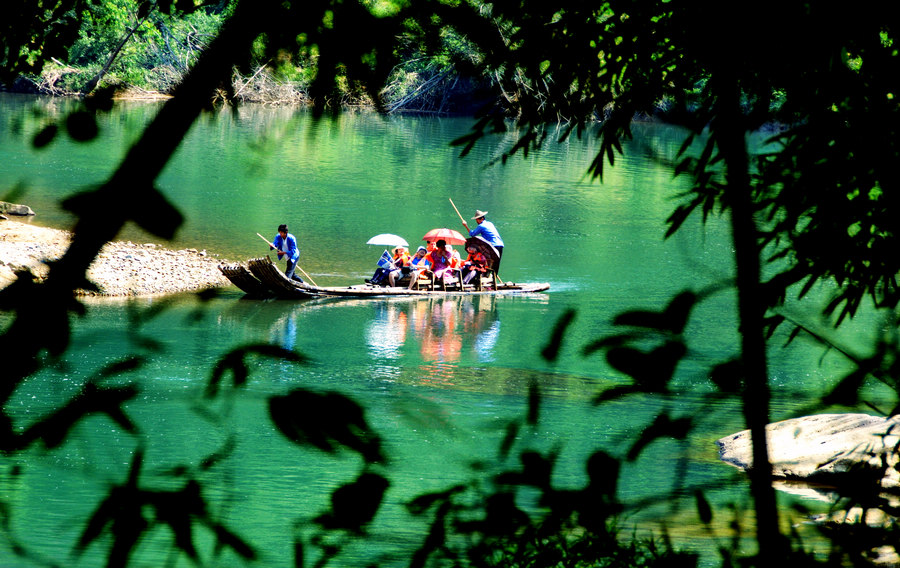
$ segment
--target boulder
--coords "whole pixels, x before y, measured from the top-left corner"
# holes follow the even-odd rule
[[[897,447],[900,442],[900,416],[886,418],[857,413],[804,416],[767,425],[769,456],[774,475],[779,478],[829,484],[839,484],[841,477],[864,470],[879,477],[883,489],[900,487],[900,474],[897,469],[898,459]],[[745,471],[753,465],[750,430],[746,430],[718,440],[720,459]]]
[[[0,201],[0,214],[26,216],[32,216],[36,214],[31,208],[25,205],[9,203],[9,202]]]

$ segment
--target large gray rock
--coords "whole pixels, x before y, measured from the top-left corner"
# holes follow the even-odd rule
[[[27,216],[32,216],[36,214],[31,208],[25,205],[9,203],[9,202],[0,201],[0,214]]]
[[[897,448],[900,441],[900,417],[885,418],[863,414],[825,414],[802,417],[769,424],[767,430],[769,457],[775,476],[786,479],[814,481],[825,484],[850,472],[858,472],[862,466],[872,466],[867,470],[875,472],[881,477],[883,488],[900,487],[900,475],[895,467],[898,463]],[[751,431],[746,430],[718,440],[720,459],[745,471],[752,466]]]

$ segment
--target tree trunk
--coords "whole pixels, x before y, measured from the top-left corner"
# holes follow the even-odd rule
[[[29,292],[33,300],[18,304],[15,319],[0,337],[0,353],[17,353],[9,361],[0,384],[0,404],[5,403],[19,384],[39,367],[39,354],[46,349],[52,354],[63,353],[68,343],[69,311],[79,309],[73,298],[74,290],[85,284],[85,272],[104,244],[115,237],[127,221],[136,220],[146,230],[160,234],[177,224],[177,213],[152,186],[203,108],[209,107],[214,91],[224,82],[230,81],[233,66],[247,60],[252,43],[262,28],[262,17],[271,10],[270,2],[252,4],[245,0],[240,3],[217,37],[188,74],[127,154],[116,171],[101,188],[69,200],[67,206],[78,215],[71,244],[64,256],[52,266],[48,278]],[[16,436],[9,421],[0,412],[0,447],[12,447]],[[150,225],[166,215],[163,229]]]
[[[740,103],[740,86],[737,79],[727,72],[718,90],[720,109],[715,130],[718,145],[726,167],[726,199],[731,211],[732,233],[735,251],[742,366],[744,374],[743,395],[743,409],[747,428],[751,431],[753,446],[753,466],[749,473],[751,492],[754,500],[757,526],[758,566],[776,566],[784,556],[784,541],[781,535],[765,429],[769,421],[770,391],[768,381],[766,345],[763,323],[766,309],[761,288],[761,264],[751,191],[748,150]]]

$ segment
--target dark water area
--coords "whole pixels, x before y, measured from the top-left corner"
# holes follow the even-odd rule
[[[684,139],[682,131],[658,124],[635,124],[635,136],[600,183],[584,176],[598,146],[592,137],[548,144],[543,151],[499,165],[488,165],[518,134],[514,131],[492,138],[463,160],[449,143],[468,131],[470,119],[353,114],[316,122],[301,110],[248,106],[201,117],[156,185],[187,219],[171,246],[200,248],[236,261],[269,252],[255,233],[273,237],[279,223],[287,223],[301,244],[301,266],[321,285],[355,284],[371,274],[383,248],[364,244],[375,233],[397,233],[416,246],[425,232],[436,227],[462,228],[449,200],[468,218],[478,209],[488,211],[506,242],[502,277],[509,282],[549,281],[550,292],[520,297],[285,301],[249,301],[233,289],[202,305],[192,297],[88,302],[87,316],[76,319],[72,346],[65,356],[20,388],[6,410],[21,428],[69,399],[102,368],[133,353],[148,357],[144,368],[116,380],[137,384],[141,394],[126,406],[140,433],[131,435],[101,415],[79,424],[63,447],[1,458],[0,497],[16,511],[10,527],[28,548],[65,565],[96,566],[102,545],[75,559],[71,552],[85,520],[112,484],[122,482],[136,450],[146,450],[145,482],[170,487],[174,468],[195,466],[227,444],[228,459],[201,474],[217,513],[226,524],[261,549],[265,566],[291,566],[291,543],[327,505],[329,492],[358,475],[362,464],[351,452],[333,456],[291,444],[271,423],[267,400],[298,388],[345,393],[365,407],[367,420],[384,439],[391,485],[368,538],[350,548],[342,565],[355,565],[377,552],[394,566],[421,541],[426,527],[407,513],[403,504],[422,492],[442,490],[471,477],[473,460],[495,460],[508,423],[526,415],[528,385],[538,384],[543,397],[539,425],[521,432],[515,448],[560,452],[553,483],[574,489],[585,485],[584,459],[598,449],[623,458],[637,435],[662,411],[695,418],[695,433],[686,441],[655,441],[637,461],[624,463],[618,496],[630,507],[624,520],[648,534],[664,522],[678,544],[708,550],[714,547],[692,510],[692,491],[677,509],[655,498],[681,484],[707,489],[714,504],[749,504],[743,477],[719,461],[714,440],[743,429],[740,400],[710,397],[709,368],[738,352],[732,253],[727,218],[712,217],[704,226],[693,218],[672,238],[664,240],[665,222],[687,185],[666,166]],[[30,138],[47,119],[60,116],[73,102],[0,94],[0,176],[6,188],[38,212],[32,223],[64,228],[73,222],[58,201],[103,182],[159,107],[157,103],[123,103],[100,118],[101,138],[85,145],[62,138],[40,151],[30,146]],[[685,331],[690,351],[674,375],[679,394],[666,398],[632,397],[596,407],[591,401],[599,391],[628,382],[598,354],[584,355],[585,345],[619,330],[612,322],[616,314],[632,309],[660,309],[684,289],[708,290]],[[772,346],[773,419],[787,418],[830,387],[851,365],[837,354],[807,341]],[[229,350],[252,344],[274,344],[310,357],[304,366],[263,357],[251,358],[249,381],[238,392],[212,404],[202,397],[217,361]],[[139,565],[160,565],[171,553],[171,536],[162,528],[140,546]],[[554,362],[540,356],[557,319],[570,308],[578,311]],[[842,331],[840,339],[861,347],[881,329],[873,315]],[[129,225],[120,238],[158,241]],[[210,557],[209,535],[200,530],[201,556]],[[788,306],[811,319],[815,308]],[[211,565],[243,565],[228,556]],[[0,560],[12,553],[0,543]]]

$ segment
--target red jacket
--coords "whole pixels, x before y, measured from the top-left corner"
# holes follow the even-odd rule
[[[486,272],[488,269],[488,260],[482,253],[476,252],[469,254],[466,260],[466,265],[472,266],[471,268],[480,272]]]

